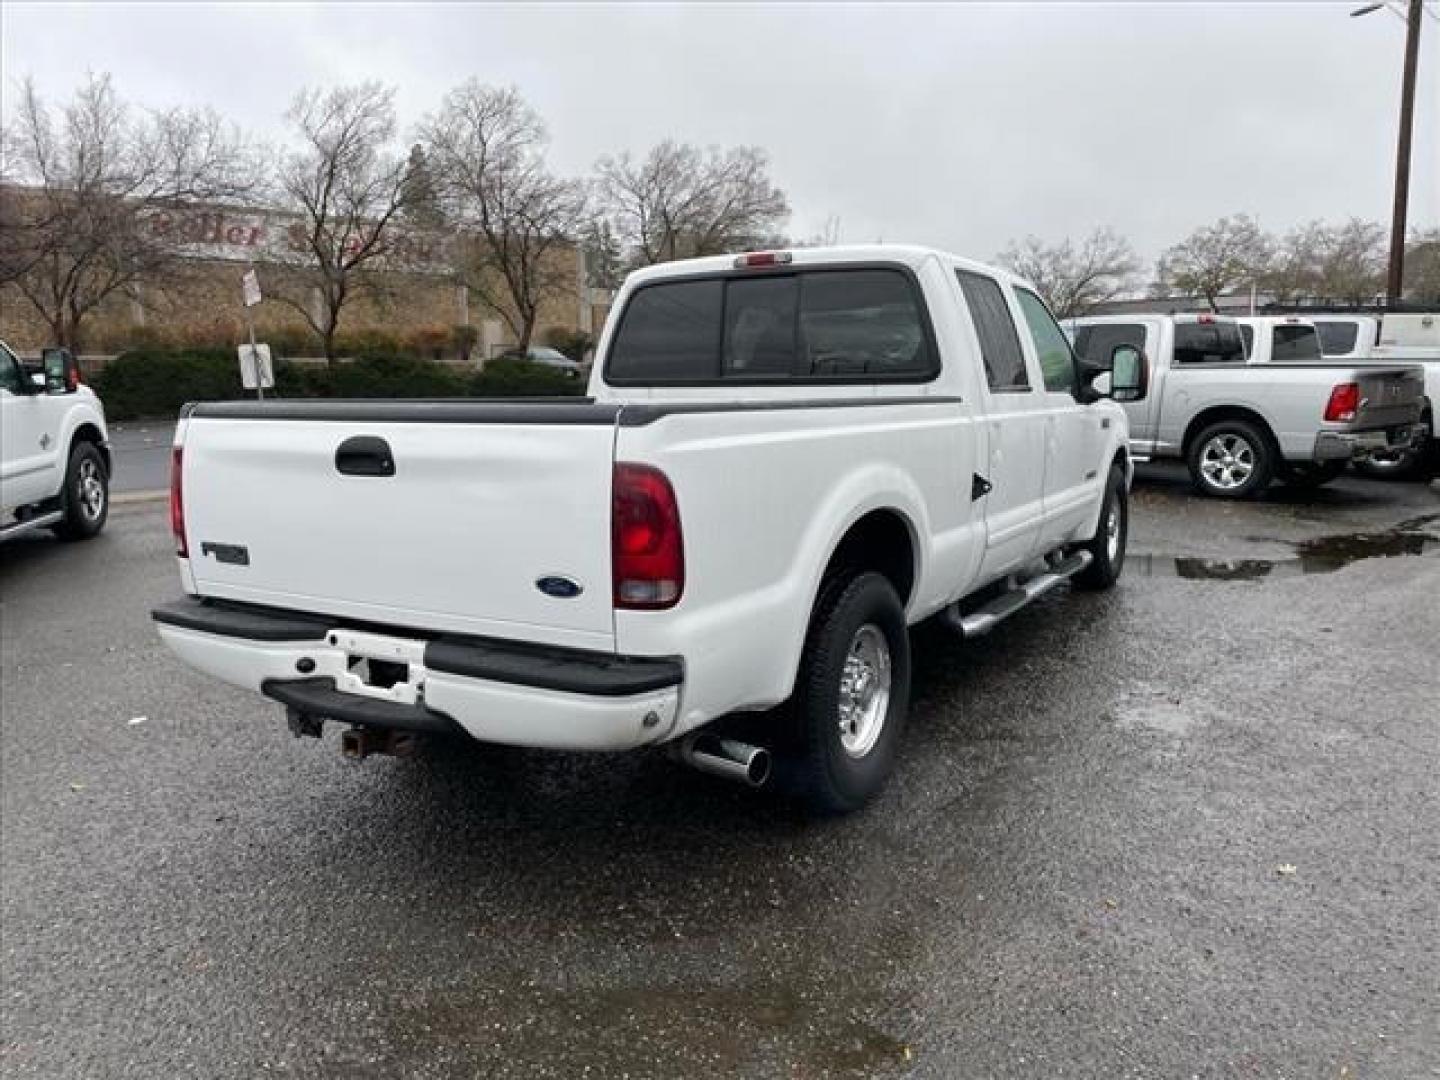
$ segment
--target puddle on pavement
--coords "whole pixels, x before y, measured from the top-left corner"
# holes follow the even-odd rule
[[[1428,515],[1400,523],[1389,530],[1327,536],[1291,543],[1295,556],[1279,559],[1224,559],[1137,555],[1127,557],[1125,570],[1142,576],[1175,577],[1191,580],[1251,581],[1276,577],[1329,573],[1366,559],[1421,555],[1440,548],[1440,533],[1431,528],[1440,523],[1440,515]],[[1270,542],[1262,538],[1251,538],[1261,542]]]

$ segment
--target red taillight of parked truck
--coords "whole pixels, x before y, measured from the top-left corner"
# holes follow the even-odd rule
[[[183,447],[172,447],[172,454],[170,480],[170,520],[176,555],[183,558],[188,557],[188,551],[185,534],[182,475],[183,459]]]
[[[1350,382],[1336,385],[1332,390],[1324,414],[1324,421],[1329,422],[1352,422],[1358,412],[1360,395],[1358,383]]]
[[[672,485],[662,471],[646,465],[618,463],[614,466],[612,489],[612,577],[614,606],[619,609],[654,610],[671,608],[680,600],[684,587],[683,538],[678,506]]]

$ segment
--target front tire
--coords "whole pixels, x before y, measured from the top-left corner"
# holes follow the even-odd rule
[[[881,790],[893,767],[908,707],[911,673],[909,637],[902,605],[890,581],[878,573],[866,572],[853,577],[832,579],[823,586],[807,635],[794,695],[789,705],[792,744],[782,763],[783,784],[812,810],[824,814],[842,814],[861,808]]]
[[[1186,459],[1194,487],[1202,494],[1213,497],[1233,499],[1253,498],[1267,488],[1274,474],[1276,456],[1267,432],[1246,420],[1225,420],[1205,427],[1192,442]]]
[[[54,529],[57,536],[67,540],[82,540],[92,538],[100,532],[107,520],[109,504],[108,475],[104,461],[97,447],[89,442],[78,442],[72,447],[68,461],[61,501],[64,518]]]
[[[1099,520],[1095,534],[1082,548],[1091,554],[1092,561],[1086,568],[1073,576],[1072,581],[1076,587],[1088,590],[1103,590],[1113,587],[1122,572],[1128,540],[1128,493],[1123,470],[1117,466],[1110,468]]]

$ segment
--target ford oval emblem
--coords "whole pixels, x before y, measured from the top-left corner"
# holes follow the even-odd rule
[[[536,587],[543,593],[550,597],[567,599],[579,596],[583,591],[583,587],[577,582],[567,577],[556,575],[550,575],[539,578],[535,583]]]

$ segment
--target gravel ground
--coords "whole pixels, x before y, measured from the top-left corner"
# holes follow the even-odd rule
[[[896,778],[872,809],[844,820],[811,823],[777,800],[680,769],[656,754],[586,757],[442,744],[411,760],[343,761],[335,743],[291,740],[277,707],[188,671],[157,644],[146,610],[177,592],[163,505],[118,506],[103,537],[79,546],[32,538],[0,548],[0,1070],[8,1077],[853,1077],[1440,1077],[1440,489],[1346,479],[1319,493],[1235,506],[1190,498],[1177,470],[1151,468],[1137,482],[1131,565],[1109,595],[1055,594],[974,644],[918,632],[916,702]]]

